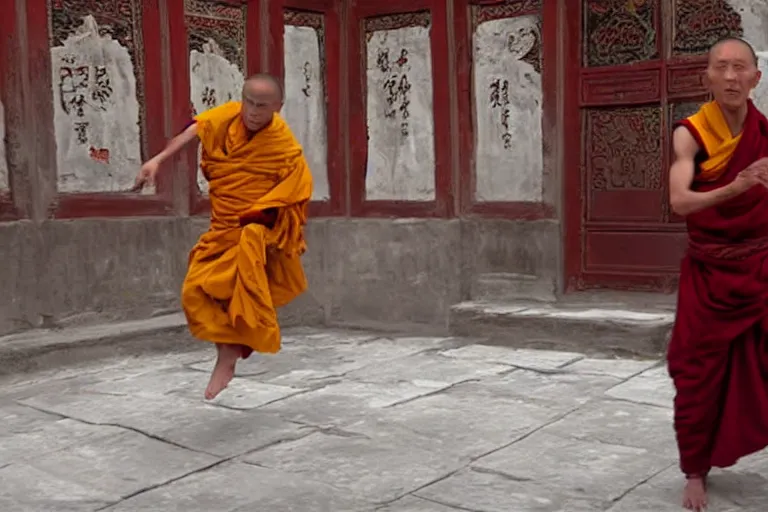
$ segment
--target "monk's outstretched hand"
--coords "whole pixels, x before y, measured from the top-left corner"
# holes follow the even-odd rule
[[[149,160],[142,166],[136,178],[133,191],[141,191],[146,186],[151,186],[155,184],[155,179],[159,168],[159,164],[153,160]]]

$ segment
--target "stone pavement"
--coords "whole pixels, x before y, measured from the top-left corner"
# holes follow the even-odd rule
[[[239,375],[217,401],[205,403],[201,398],[213,354],[207,344],[192,345],[194,352],[122,358],[0,380],[0,511],[28,511],[287,512],[535,512],[662,512],[679,510],[680,484],[671,420],[671,385],[659,362],[590,358],[572,353],[519,350],[474,344],[462,339],[397,337],[363,333],[301,329],[286,332],[284,349],[278,356],[254,357],[241,364]],[[713,512],[764,511],[768,502],[768,457],[759,454],[726,471],[715,472],[712,479]],[[185,334],[162,334],[157,342]]]

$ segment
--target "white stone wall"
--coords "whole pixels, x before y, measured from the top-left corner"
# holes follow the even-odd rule
[[[136,79],[128,50],[108,35],[100,36],[95,19],[87,15],[78,31],[64,41],[63,45],[51,48],[55,131],[57,150],[58,188],[61,193],[125,191],[132,186],[141,163],[139,108],[136,93]]]
[[[244,77],[238,66],[228,61],[220,47],[211,39],[203,46],[203,53],[196,50],[190,51],[190,94],[193,107],[196,113],[201,113],[209,109],[233,100],[241,101]],[[198,164],[197,179],[197,184],[203,194],[207,194],[208,185]],[[198,163],[201,157],[201,149],[198,147]]]
[[[768,51],[768,3],[764,0],[727,0],[727,2],[736,12],[740,14],[744,31],[744,38],[752,44],[758,51]]]
[[[395,200],[430,201],[435,199],[435,164],[432,67],[431,62],[430,29],[423,27],[407,27],[393,30],[377,31],[370,35],[367,46],[367,102],[368,154],[366,185],[366,195],[368,200]]]
[[[313,176],[313,200],[320,201],[328,200],[330,196],[327,165],[327,141],[326,105],[321,55],[322,50],[316,29],[311,27],[286,25],[284,35],[285,103],[282,110],[282,114],[296,137],[302,146]]]
[[[536,45],[539,19],[534,15],[488,21],[480,24],[476,29],[473,41],[475,115],[475,162],[476,182],[475,199],[482,202],[499,201],[521,201],[538,202],[542,200],[543,140],[542,127],[542,89],[541,76],[531,64],[522,60]]]
[[[757,108],[763,113],[768,115],[768,52],[758,52],[759,66],[763,76],[761,81],[753,93],[753,99]]]
[[[8,191],[9,187],[9,173],[6,154],[5,137],[5,115],[3,102],[0,100],[0,193]]]
[[[768,3],[763,0],[728,0],[728,2],[741,16],[744,33],[744,38],[752,44],[758,52],[759,66],[763,75],[762,79],[752,96],[756,106],[764,113],[768,114]]]

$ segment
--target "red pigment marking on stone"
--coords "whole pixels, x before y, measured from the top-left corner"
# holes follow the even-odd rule
[[[97,149],[91,146],[90,149],[90,156],[93,160],[107,164],[109,164],[110,154],[108,148],[103,148]]]

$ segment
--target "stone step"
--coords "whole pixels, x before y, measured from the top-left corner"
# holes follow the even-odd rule
[[[470,291],[472,300],[493,302],[515,300],[534,300],[548,302],[555,302],[555,286],[552,280],[533,275],[516,273],[485,273],[477,276],[473,283]]]
[[[656,357],[663,355],[674,320],[674,309],[667,306],[651,305],[636,306],[619,303],[607,304],[586,301],[561,300],[549,304],[536,301],[513,301],[501,302],[473,301],[456,304],[451,309],[449,321],[451,335],[487,339],[489,343],[518,348],[534,348],[571,351],[609,355]]]

